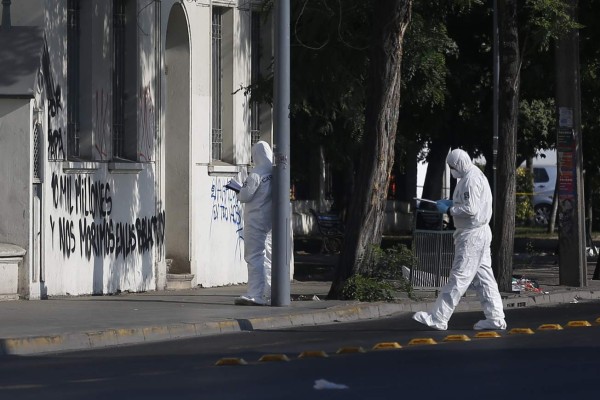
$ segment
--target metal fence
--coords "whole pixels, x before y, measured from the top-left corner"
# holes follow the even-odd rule
[[[446,230],[447,227],[442,215],[436,211],[416,210],[415,215],[415,228],[413,232],[413,251],[417,259],[417,266],[411,269],[410,274],[410,282],[413,288],[436,289],[442,286],[447,282],[450,272],[454,255],[453,230]]]

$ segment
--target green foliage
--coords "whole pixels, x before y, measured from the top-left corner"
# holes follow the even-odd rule
[[[353,276],[346,281],[342,290],[342,294],[345,299],[355,299],[361,301],[371,302],[376,301],[394,301],[393,290],[393,286],[388,282],[374,278],[358,274]]]
[[[403,244],[399,244],[387,249],[382,249],[378,247],[373,247],[372,254],[372,260],[367,270],[368,275],[381,279],[392,280],[398,280],[403,279],[402,271],[402,267],[412,268],[417,265],[417,260],[412,250]]]
[[[556,138],[555,103],[553,98],[545,99],[522,99],[519,104],[519,155],[518,160],[526,159],[535,155],[537,150],[553,148]]]
[[[515,220],[517,224],[529,224],[532,220],[534,216],[534,212],[531,200],[531,195],[533,192],[533,178],[531,172],[525,168],[518,168],[516,175],[516,189],[517,193],[515,215]]]
[[[580,50],[582,110],[583,166],[586,172],[586,179],[590,184],[586,187],[595,189],[595,196],[599,196],[598,191],[600,187],[600,142],[600,35],[600,25],[597,21],[600,17],[600,2],[595,0],[579,1],[579,15],[580,21],[584,26],[580,31]],[[600,212],[600,208],[594,207],[593,218],[597,221],[597,216]],[[599,229],[596,224],[595,229]]]
[[[442,107],[447,99],[446,80],[447,72],[446,57],[458,57],[458,48],[454,40],[449,37],[443,15],[439,15],[439,11],[435,13],[429,10],[430,2],[421,2],[417,1],[414,6],[412,18],[405,37],[402,70],[402,97],[403,107],[411,106],[431,110],[435,107]]]
[[[387,249],[382,249],[378,247],[373,247],[371,253],[371,261],[360,273],[353,276],[347,280],[342,291],[342,295],[347,299],[356,299],[362,301],[394,301],[393,291],[406,292],[411,298],[413,294],[413,290],[408,280],[403,277],[402,272],[402,267],[412,268],[416,266],[417,260],[413,253],[407,246],[400,244]]]
[[[526,39],[533,36],[534,44],[544,51],[549,49],[552,40],[557,38],[573,29],[578,29],[583,27],[569,16],[568,2],[561,0],[526,0],[523,5],[524,9],[524,13],[527,17],[526,21],[522,22],[522,34]]]

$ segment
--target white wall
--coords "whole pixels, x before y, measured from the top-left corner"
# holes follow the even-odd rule
[[[191,76],[192,97],[191,102],[192,123],[191,127],[192,141],[192,206],[191,211],[192,225],[192,271],[195,276],[195,283],[207,287],[247,282],[247,268],[243,256],[243,208],[233,192],[224,190],[224,185],[233,177],[241,180],[240,172],[246,170],[246,164],[249,160],[249,140],[245,142],[247,123],[245,117],[245,100],[238,94],[230,98],[231,109],[224,114],[230,113],[230,120],[224,126],[230,126],[234,133],[229,142],[235,161],[242,164],[225,165],[212,162],[210,158],[211,138],[211,37],[212,8],[186,2],[185,6],[190,24],[190,38],[192,47],[191,64],[192,71]],[[240,64],[245,67],[247,62],[240,59],[241,55],[235,50],[230,68],[232,76],[224,82],[244,82],[239,73]],[[247,13],[242,14],[237,8],[233,8],[231,18],[224,19],[239,22],[240,18],[245,18]],[[234,49],[239,46],[234,34],[230,39]],[[230,95],[231,90],[224,90],[223,96]]]
[[[11,7],[11,24],[14,26],[42,26],[44,22],[44,7],[46,2],[53,0],[13,0]]]
[[[48,294],[112,293],[118,290],[144,291],[154,288],[153,252],[156,246],[161,246],[164,239],[164,216],[155,214],[153,189],[154,169],[148,167],[137,173],[112,173],[104,165],[94,169],[66,171],[61,164],[51,165],[46,177],[50,187],[45,196],[45,248],[45,282]]]
[[[44,139],[43,148],[47,150],[43,181],[43,271],[40,292],[49,295],[74,295],[123,291],[144,291],[156,288],[156,273],[155,264],[163,246],[165,217],[164,209],[160,207],[155,191],[157,174],[153,156],[156,99],[153,87],[156,78],[152,29],[154,7],[147,7],[140,16],[139,28],[150,34],[140,34],[140,53],[138,105],[138,150],[151,149],[145,153],[150,162],[130,163],[115,163],[111,161],[112,121],[112,86],[111,82],[112,54],[110,14],[112,10],[105,1],[94,0],[95,21],[101,25],[93,27],[94,44],[90,49],[94,67],[89,71],[91,85],[87,101],[88,107],[81,110],[83,118],[91,121],[89,127],[94,135],[92,161],[80,162],[66,161],[66,115],[68,96],[66,69],[66,1],[48,2],[46,31],[50,61],[50,75],[44,78],[52,82],[47,107],[54,101],[56,114],[48,117],[49,133]],[[61,96],[52,96],[60,89]]]
[[[247,268],[244,258],[243,223],[243,207],[232,191],[225,191],[223,187],[232,176],[241,181],[245,178],[250,160],[250,119],[248,99],[241,90],[234,94],[230,93],[250,83],[250,38],[251,16],[248,2],[242,1],[220,2],[197,1],[183,3],[190,25],[191,59],[191,169],[192,272],[195,276],[194,283],[205,287],[243,283],[247,281]],[[223,80],[231,86],[224,90],[223,96],[232,96],[225,102],[230,105],[224,108],[225,118],[231,118],[223,125],[233,132],[232,137],[224,142],[226,151],[230,152],[229,163],[213,162],[210,157],[211,141],[211,36],[212,14],[210,5],[233,6],[224,22],[229,21],[233,25],[226,28],[232,35],[226,36],[231,43],[223,47],[232,49],[231,62],[225,73],[232,74]],[[261,116],[261,129],[268,129],[260,135],[265,140],[271,140],[270,127],[272,123],[270,112]],[[163,22],[172,3],[163,2]],[[264,47],[269,51],[272,47],[268,41]],[[270,36],[265,36],[265,40],[271,40]],[[268,51],[264,56],[269,57]],[[290,270],[293,275],[293,266]]]
[[[30,128],[31,108],[29,99],[0,99],[0,186],[3,190],[0,190],[0,242],[16,244],[24,248],[28,248],[29,218],[30,171],[29,167],[30,153]]]
[[[250,157],[248,100],[241,91],[231,97],[232,153],[234,164],[224,165],[210,161],[211,131],[211,1],[167,1],[157,2],[138,1],[139,64],[137,85],[138,147],[139,161],[134,163],[114,162],[112,158],[112,44],[111,3],[103,0],[90,0],[96,17],[92,23],[93,42],[89,49],[93,62],[88,71],[90,85],[82,112],[93,141],[90,161],[67,161],[67,116],[69,89],[67,83],[66,0],[42,1],[50,67],[43,77],[47,93],[39,99],[39,106],[47,112],[41,146],[43,150],[42,201],[41,205],[42,255],[39,281],[28,280],[35,296],[76,295],[122,291],[144,291],[165,287],[165,221],[170,217],[165,212],[165,152],[163,140],[165,132],[166,83],[163,57],[158,71],[154,38],[158,38],[163,52],[169,11],[175,3],[183,5],[189,23],[190,41],[190,123],[189,158],[191,271],[195,276],[194,285],[211,286],[241,283],[247,281],[247,269],[243,257],[243,208],[233,194],[223,190],[223,186],[231,177],[244,178]],[[250,14],[247,1],[222,3],[233,8],[232,86],[250,84],[247,70],[250,64],[248,39],[239,39],[250,35]],[[18,158],[30,164],[31,108],[4,107],[5,118],[0,119],[5,124],[17,112],[11,126],[23,126],[24,133],[10,136],[10,146],[0,145],[0,152],[10,148],[6,169]],[[9,223],[23,230],[15,236],[23,235],[25,243],[31,242],[31,218],[29,214],[32,185],[28,168],[15,169],[13,174],[3,174],[3,179],[20,181],[12,185],[27,194],[9,214],[17,219]],[[25,16],[31,2],[12,2],[13,15]],[[2,191],[3,203],[12,201],[15,191]],[[269,127],[272,121],[268,117],[261,128]],[[154,24],[160,25],[160,31],[154,34]]]

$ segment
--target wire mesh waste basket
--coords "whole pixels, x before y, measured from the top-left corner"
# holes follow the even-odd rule
[[[444,215],[440,213],[435,209],[435,205],[423,204],[415,208],[415,213],[412,248],[417,260],[417,265],[410,270],[410,282],[413,288],[432,289],[437,289],[444,285],[448,280],[453,261],[454,253],[453,235],[454,230],[450,229],[448,222],[444,220]]]

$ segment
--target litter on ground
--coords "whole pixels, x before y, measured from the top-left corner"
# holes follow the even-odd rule
[[[547,294],[540,287],[537,281],[527,278],[523,276],[512,276],[512,291],[520,293],[523,292],[527,292],[540,293]]]
[[[313,388],[318,390],[327,389],[346,389],[350,388],[347,385],[330,382],[324,379],[319,379],[315,381]]]

